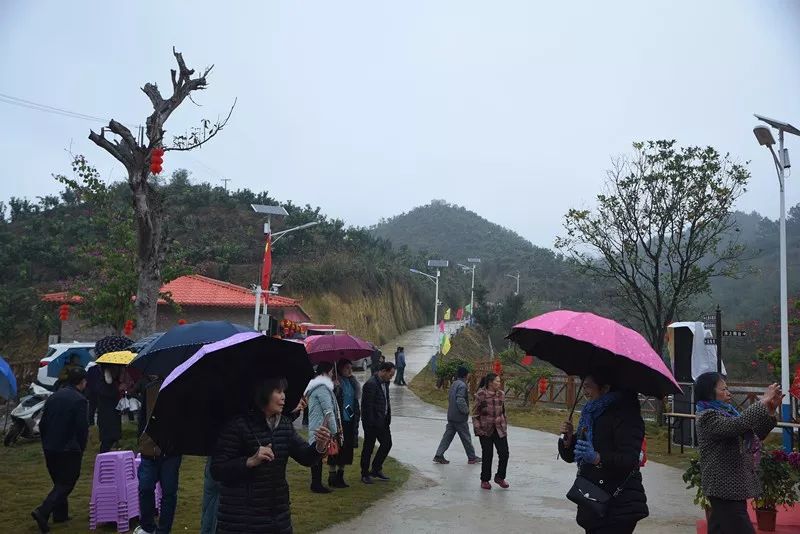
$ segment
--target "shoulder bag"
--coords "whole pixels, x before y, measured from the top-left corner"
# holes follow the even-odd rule
[[[578,474],[574,483],[566,496],[570,501],[574,502],[580,507],[584,507],[590,510],[600,518],[604,518],[607,514],[611,500],[619,495],[626,484],[636,469],[633,469],[625,479],[616,489],[613,494],[609,494],[606,490],[598,486],[582,475]]]

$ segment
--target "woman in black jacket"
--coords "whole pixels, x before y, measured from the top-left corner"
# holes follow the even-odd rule
[[[600,517],[587,507],[578,506],[577,523],[589,534],[625,534],[633,532],[638,521],[650,515],[639,469],[641,447],[644,436],[644,426],[636,393],[627,391],[612,391],[607,380],[596,374],[586,377],[583,386],[588,401],[582,409],[577,436],[570,421],[562,425],[563,438],[558,440],[558,448],[561,458],[568,463],[577,462],[579,466],[578,474],[612,495],[619,489],[619,493],[611,499],[605,517]]]
[[[259,410],[235,417],[229,422],[221,433],[211,463],[211,476],[220,483],[220,498],[217,517],[217,534],[240,533],[265,534],[292,534],[290,510],[289,487],[286,478],[286,469],[289,456],[307,467],[319,461],[331,437],[326,427],[320,427],[315,433],[316,441],[310,445],[297,434],[289,418],[282,416],[285,399],[286,382],[282,379],[269,379],[257,388],[254,401]]]

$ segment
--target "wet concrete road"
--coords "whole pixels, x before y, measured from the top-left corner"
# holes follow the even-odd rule
[[[423,534],[456,532],[541,533],[567,533],[582,532],[574,521],[575,507],[564,496],[574,480],[575,467],[556,459],[556,435],[515,427],[509,427],[510,460],[507,478],[512,487],[505,491],[494,485],[490,492],[479,488],[480,465],[469,465],[461,443],[456,436],[446,455],[451,462],[448,466],[433,463],[432,458],[444,429],[446,415],[443,410],[423,402],[408,389],[391,385],[393,456],[413,469],[412,475],[405,487],[368,509],[356,519],[329,529],[327,533],[354,531],[363,533],[382,532]],[[650,517],[639,523],[636,533],[695,533],[695,521],[701,517],[682,481],[681,470],[649,462],[643,473],[650,509]],[[404,346],[407,360],[406,378],[407,382],[424,367],[436,350],[437,336],[432,326],[405,333],[382,348],[389,360],[398,344]],[[480,455],[477,438],[472,442]]]

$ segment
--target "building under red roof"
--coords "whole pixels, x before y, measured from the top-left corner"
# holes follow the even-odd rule
[[[157,329],[166,329],[176,324],[181,319],[190,322],[201,320],[226,320],[243,324],[252,324],[255,301],[254,293],[244,287],[200,275],[186,275],[178,278],[162,286],[161,292],[170,295],[171,301],[180,306],[180,312],[176,311],[165,299],[159,299],[159,308],[157,318]],[[269,295],[268,312],[278,319],[288,319],[299,323],[310,321],[310,317],[302,308],[299,300],[277,295]],[[62,339],[84,339],[91,330],[89,337],[102,337],[78,318],[69,318],[62,326]],[[59,304],[66,303],[76,305],[76,311],[80,314],[81,297],[62,292],[43,294],[41,301]]]

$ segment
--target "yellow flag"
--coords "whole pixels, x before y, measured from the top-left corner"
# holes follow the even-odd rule
[[[445,311],[443,319],[448,322],[451,318],[451,309],[449,308]]]
[[[442,344],[441,351],[442,354],[445,355],[449,352],[451,348],[450,337],[446,335],[445,334],[444,339],[444,340]]]

